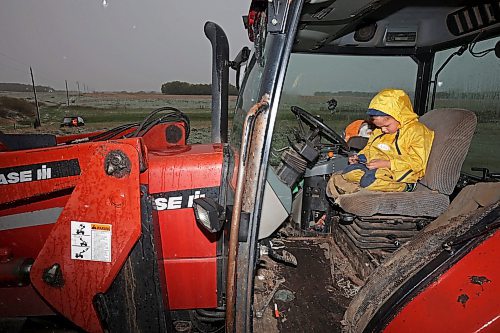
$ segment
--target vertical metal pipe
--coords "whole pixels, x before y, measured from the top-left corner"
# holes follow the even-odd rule
[[[235,286],[237,256],[240,221],[243,200],[244,188],[244,184],[246,172],[247,155],[251,144],[252,129],[256,118],[260,112],[269,102],[269,96],[265,95],[260,102],[254,105],[247,113],[243,127],[242,139],[240,152],[238,174],[234,200],[233,211],[231,222],[229,243],[228,248],[228,260],[226,286],[226,332],[233,333],[234,329]]]
[[[211,42],[213,54],[212,63],[212,82],[211,86],[212,94],[212,125],[211,136],[212,142],[216,143],[227,142],[228,134],[228,99],[229,73],[229,47],[226,35],[221,27],[212,22],[206,22],[204,28],[205,35]]]

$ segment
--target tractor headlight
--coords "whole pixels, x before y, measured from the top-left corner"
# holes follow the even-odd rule
[[[204,197],[205,198],[198,198],[193,201],[193,207],[195,215],[196,221],[207,230],[212,233],[220,231],[224,223],[223,212],[224,210],[222,206],[212,199]]]

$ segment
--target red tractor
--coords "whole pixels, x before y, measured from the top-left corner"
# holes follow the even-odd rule
[[[272,304],[273,293],[261,297],[255,283],[266,257],[295,267],[294,276],[319,290],[338,281],[316,281],[307,269],[322,258],[312,256],[301,262],[294,256],[290,241],[306,249],[314,238],[327,241],[333,254],[321,265],[335,268],[342,259],[350,269],[344,280],[357,287],[337,313],[324,307],[314,329],[307,321],[287,331],[404,332],[500,332],[499,199],[498,166],[498,62],[474,66],[490,53],[500,57],[500,1],[450,1],[436,3],[427,1],[275,0],[253,0],[244,21],[252,45],[230,62],[226,35],[217,24],[207,23],[204,30],[213,45],[212,144],[189,144],[189,120],[180,110],[162,107],[141,123],[125,125],[106,131],[69,136],[1,134],[0,141],[0,329],[19,319],[47,316],[62,317],[86,332],[224,331],[229,332],[273,331],[257,321]],[[332,202],[324,193],[330,175],[346,166],[349,154],[357,148],[344,140],[339,127],[351,119],[346,100],[341,93],[332,103],[332,90],[351,91],[368,83],[371,92],[391,85],[406,86],[421,121],[436,133],[426,173],[414,192],[392,193],[361,191]],[[230,136],[228,132],[228,67],[236,68],[239,93]],[[469,89],[451,96],[439,88],[466,83]],[[481,175],[460,172],[465,161],[481,171]],[[382,82],[381,69],[391,68],[394,81]],[[455,63],[461,64],[454,72],[448,69]],[[277,237],[286,249],[277,249]],[[363,102],[365,95],[350,94]],[[238,74],[246,63],[242,80]],[[272,288],[278,290],[279,278]]]

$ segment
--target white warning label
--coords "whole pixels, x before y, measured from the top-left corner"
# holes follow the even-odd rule
[[[78,260],[86,260],[106,262],[111,262],[111,245],[112,225],[108,224],[91,223],[87,222],[71,221],[71,258]]]

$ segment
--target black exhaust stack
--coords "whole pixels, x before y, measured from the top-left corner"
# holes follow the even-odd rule
[[[205,34],[212,44],[213,55],[212,62],[212,82],[211,86],[212,96],[212,131],[211,140],[215,143],[227,142],[228,136],[228,98],[229,76],[229,47],[226,35],[222,28],[218,25],[212,22],[206,22],[204,28]]]

